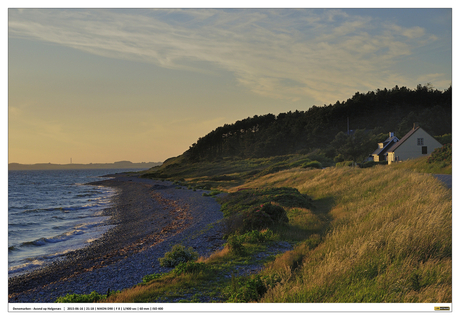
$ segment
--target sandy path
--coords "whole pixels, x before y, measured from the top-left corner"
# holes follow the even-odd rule
[[[446,174],[434,174],[435,177],[446,185],[447,188],[452,189],[452,175]]]

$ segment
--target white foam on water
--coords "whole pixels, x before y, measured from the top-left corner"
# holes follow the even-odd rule
[[[108,224],[109,217],[104,215],[104,209],[110,207],[114,198],[117,194],[117,190],[113,188],[86,184],[87,182],[111,179],[101,176],[116,172],[112,171],[83,171],[79,172],[75,171],[49,172],[12,172],[9,178],[9,207],[8,211],[9,231],[8,238],[9,276],[30,272],[34,269],[42,267],[48,263],[64,257],[65,253],[83,248],[91,244],[114,226]]]

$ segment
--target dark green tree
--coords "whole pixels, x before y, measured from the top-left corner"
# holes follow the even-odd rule
[[[352,134],[348,135],[343,132],[339,132],[331,143],[332,146],[336,149],[337,153],[343,155],[345,160],[351,160],[355,162],[362,161],[376,148],[378,141],[381,137],[380,135],[376,135],[374,132],[368,131],[364,129],[358,129]]]
[[[366,156],[376,148],[376,143],[383,141],[376,141],[365,151],[363,133],[356,133],[356,129],[380,127],[379,132],[396,132],[397,137],[402,138],[412,127],[415,121],[433,136],[451,133],[452,127],[452,87],[442,92],[429,87],[420,85],[414,90],[396,86],[392,89],[378,89],[374,92],[362,93],[356,92],[351,99],[341,102],[337,101],[334,105],[314,106],[305,111],[285,112],[277,115],[269,114],[251,117],[217,128],[193,144],[185,154],[190,161],[213,161],[225,158],[244,158],[267,157],[293,153],[303,153],[318,149],[326,150],[333,139],[338,147],[345,152],[349,159],[359,159]],[[346,132],[348,120],[351,129],[355,130],[355,141],[350,140],[338,141],[344,137],[337,137],[339,132]]]

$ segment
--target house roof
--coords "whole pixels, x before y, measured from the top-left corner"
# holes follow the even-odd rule
[[[379,148],[375,150],[372,154],[373,155],[381,155],[379,154],[387,152],[390,147],[395,144],[392,143],[395,138],[397,139],[399,139],[395,136],[391,137],[390,139],[390,137],[386,139],[383,143],[386,143],[383,148]]]
[[[420,129],[420,127],[416,127],[411,130],[402,138],[389,149],[388,152],[393,152],[401,145],[410,137],[418,130]]]
[[[378,148],[371,154],[374,155],[379,155],[383,152],[384,153],[395,143],[399,141],[398,137],[396,136],[392,136],[387,138],[386,139],[386,140],[381,143],[383,143],[383,147],[382,148]],[[395,142],[394,140],[396,139],[397,141]]]
[[[382,150],[383,150],[383,148],[379,148],[375,150],[372,154],[373,155],[379,155]]]
[[[394,138],[398,138],[395,136],[391,136],[393,137],[388,137],[384,142],[384,143],[387,142],[391,142]]]

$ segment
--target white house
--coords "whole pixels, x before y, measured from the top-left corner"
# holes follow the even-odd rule
[[[431,154],[436,148],[443,147],[440,143],[420,127],[414,125],[413,129],[410,131],[402,138],[396,143],[388,149],[387,154],[388,164],[398,161],[403,161],[408,159],[412,159]]]
[[[390,132],[388,137],[384,142],[378,143],[378,147],[370,156],[370,161],[374,161],[377,162],[382,161],[386,161],[387,159],[387,153],[390,148],[400,140],[394,135],[394,132]]]

